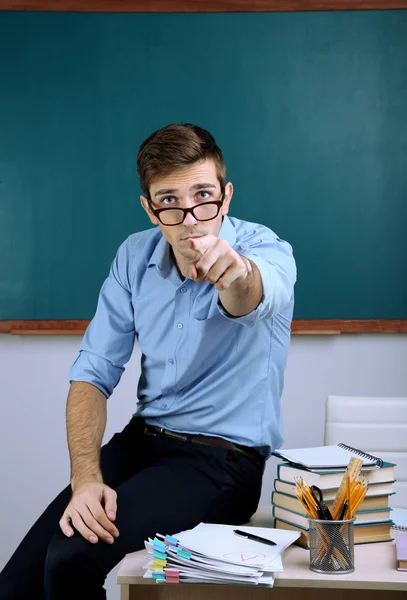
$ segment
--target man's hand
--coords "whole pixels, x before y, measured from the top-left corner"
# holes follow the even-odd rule
[[[187,277],[199,283],[207,281],[213,284],[218,291],[226,290],[233,284],[239,282],[241,284],[252,271],[252,267],[250,261],[239,254],[224,240],[212,235],[206,235],[199,238],[189,240],[191,250],[196,251],[196,259],[189,264],[187,271]]]
[[[116,516],[117,506],[116,501],[117,495],[115,491],[104,484],[99,482],[89,482],[81,485],[74,490],[71,500],[64,512],[59,524],[63,532],[67,537],[71,537],[74,532],[70,524],[86,539],[93,543],[97,543],[98,539],[103,540],[108,543],[113,543],[114,537],[118,537],[119,533],[116,527],[112,522]]]

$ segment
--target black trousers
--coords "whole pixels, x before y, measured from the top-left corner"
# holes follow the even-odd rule
[[[117,516],[115,522],[120,534],[111,545],[99,540],[97,544],[92,544],[76,532],[72,538],[67,538],[60,530],[59,521],[71,497],[71,486],[63,490],[49,506],[27,534],[0,575],[0,600],[99,600],[106,599],[104,584],[106,576],[128,553],[143,548],[145,539],[158,533],[171,534],[193,527],[202,521],[236,524],[245,523],[257,509],[261,489],[262,469],[248,457],[227,449],[176,440],[160,436],[155,437],[144,434],[144,422],[138,418],[133,418],[123,431],[114,435],[101,451],[101,464],[104,482],[117,491]]]

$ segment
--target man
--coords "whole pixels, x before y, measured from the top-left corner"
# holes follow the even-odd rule
[[[289,342],[296,272],[291,247],[266,227],[227,217],[233,192],[232,183],[226,183],[226,171],[222,153],[210,133],[194,125],[170,125],[152,134],[140,147],[137,162],[142,191],[141,203],[155,228],[132,235],[121,245],[100,293],[96,314],[87,330],[71,372],[71,386],[67,402],[67,432],[71,463],[71,483],[54,501],[34,525],[0,575],[0,600],[106,599],[103,586],[107,573],[129,552],[142,548],[144,539],[159,532],[172,534],[193,527],[200,521],[243,524],[257,509],[265,460],[282,443],[280,401]],[[131,355],[136,336],[142,353],[137,410],[129,424],[100,449],[106,422],[106,404]]]

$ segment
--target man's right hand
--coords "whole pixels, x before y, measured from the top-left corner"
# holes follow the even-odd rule
[[[103,483],[97,482],[87,482],[82,484],[74,490],[72,497],[59,523],[61,529],[66,536],[71,538],[74,533],[72,526],[86,539],[95,544],[100,539],[108,543],[113,543],[115,537],[119,537],[119,532],[112,522],[116,518],[117,505],[116,501],[117,495],[115,491]]]

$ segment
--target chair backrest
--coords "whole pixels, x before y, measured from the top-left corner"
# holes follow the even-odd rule
[[[396,463],[394,490],[396,494],[390,497],[390,505],[400,507],[407,508],[407,397],[366,397],[328,396],[326,405],[324,445],[332,445],[340,442],[380,457],[385,461]]]

